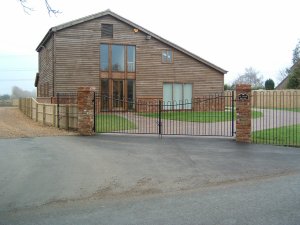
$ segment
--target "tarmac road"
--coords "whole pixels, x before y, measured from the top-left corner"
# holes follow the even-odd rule
[[[99,135],[92,137],[81,137],[77,136],[10,139],[0,139],[0,224],[144,224],[181,224],[246,224],[239,221],[249,221],[249,224],[275,224],[272,217],[291,222],[278,224],[299,224],[300,200],[299,176],[300,166],[300,150],[296,148],[288,148],[266,145],[240,144],[231,139],[183,137],[164,137],[160,139],[156,136],[145,136]],[[201,219],[208,222],[195,223]],[[243,219],[248,209],[250,214]],[[161,212],[161,216],[155,215]]]
[[[276,177],[270,178],[216,186],[208,188],[204,188],[191,191],[168,194],[161,194],[128,198],[107,199],[56,203],[36,208],[27,209],[14,212],[10,212],[3,215],[1,224],[7,224],[64,225],[83,224],[90,225],[95,224],[99,225],[103,224],[126,225],[132,224],[139,225],[147,224],[168,225],[187,225],[271,225],[300,225],[300,194],[299,190],[300,182],[300,174]]]

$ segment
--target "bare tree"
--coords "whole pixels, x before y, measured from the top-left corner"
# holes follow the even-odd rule
[[[29,92],[31,91],[24,90],[19,87],[15,86],[12,89],[11,99],[12,98],[23,98],[32,97],[36,97],[36,95],[35,91]]]
[[[26,3],[28,3],[27,0],[18,0],[22,6],[25,13],[30,14],[31,11],[33,11],[35,10]],[[53,9],[49,3],[48,0],[44,0],[45,4],[47,10],[49,15],[53,14],[54,15],[58,14],[59,13],[61,12],[58,10]]]
[[[251,66],[250,68],[246,68],[244,73],[240,75],[239,76],[233,83],[234,86],[236,86],[236,84],[250,84],[253,90],[254,89],[259,89],[264,88],[264,85],[262,76],[258,77],[259,73],[259,72],[254,69]]]

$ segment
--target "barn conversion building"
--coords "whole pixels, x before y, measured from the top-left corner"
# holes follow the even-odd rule
[[[224,75],[227,71],[209,62],[171,42],[120,16],[109,10],[82,18],[51,28],[42,40],[36,49],[38,53],[39,66],[35,81],[38,99],[50,102],[59,92],[76,92],[79,86],[95,86],[97,91],[102,95],[111,99],[109,103],[102,106],[108,108],[120,108],[126,109],[127,105],[115,100],[126,99],[132,101],[158,99],[166,101],[177,101],[190,100],[204,95],[223,92],[224,88]]]

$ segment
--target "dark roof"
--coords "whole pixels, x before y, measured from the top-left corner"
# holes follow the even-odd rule
[[[57,32],[58,31],[84,22],[99,18],[105,16],[109,15],[133,27],[158,40],[186,54],[200,62],[201,62],[214,69],[224,74],[228,72],[227,71],[213,64],[194,54],[165,39],[157,35],[138,25],[124,18],[113,12],[108,9],[108,10],[95,14],[78,19],[53,27],[49,30],[41,42],[36,49],[36,51],[39,51],[45,43],[49,40],[53,33]]]

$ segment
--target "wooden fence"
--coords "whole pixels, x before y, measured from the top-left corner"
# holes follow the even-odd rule
[[[283,108],[288,109],[295,108],[300,106],[300,90],[253,90],[251,93],[251,106],[254,108]],[[225,102],[226,106],[230,105],[231,103],[227,101]],[[227,92],[233,92],[231,91],[225,91],[225,96]],[[234,99],[236,99],[235,96],[235,90],[234,93]]]
[[[59,117],[58,114],[57,104],[51,104],[39,103],[33,98],[23,98],[19,100],[19,109],[26,115],[33,120],[42,124],[69,130],[77,130],[77,104],[60,104],[59,109]]]

